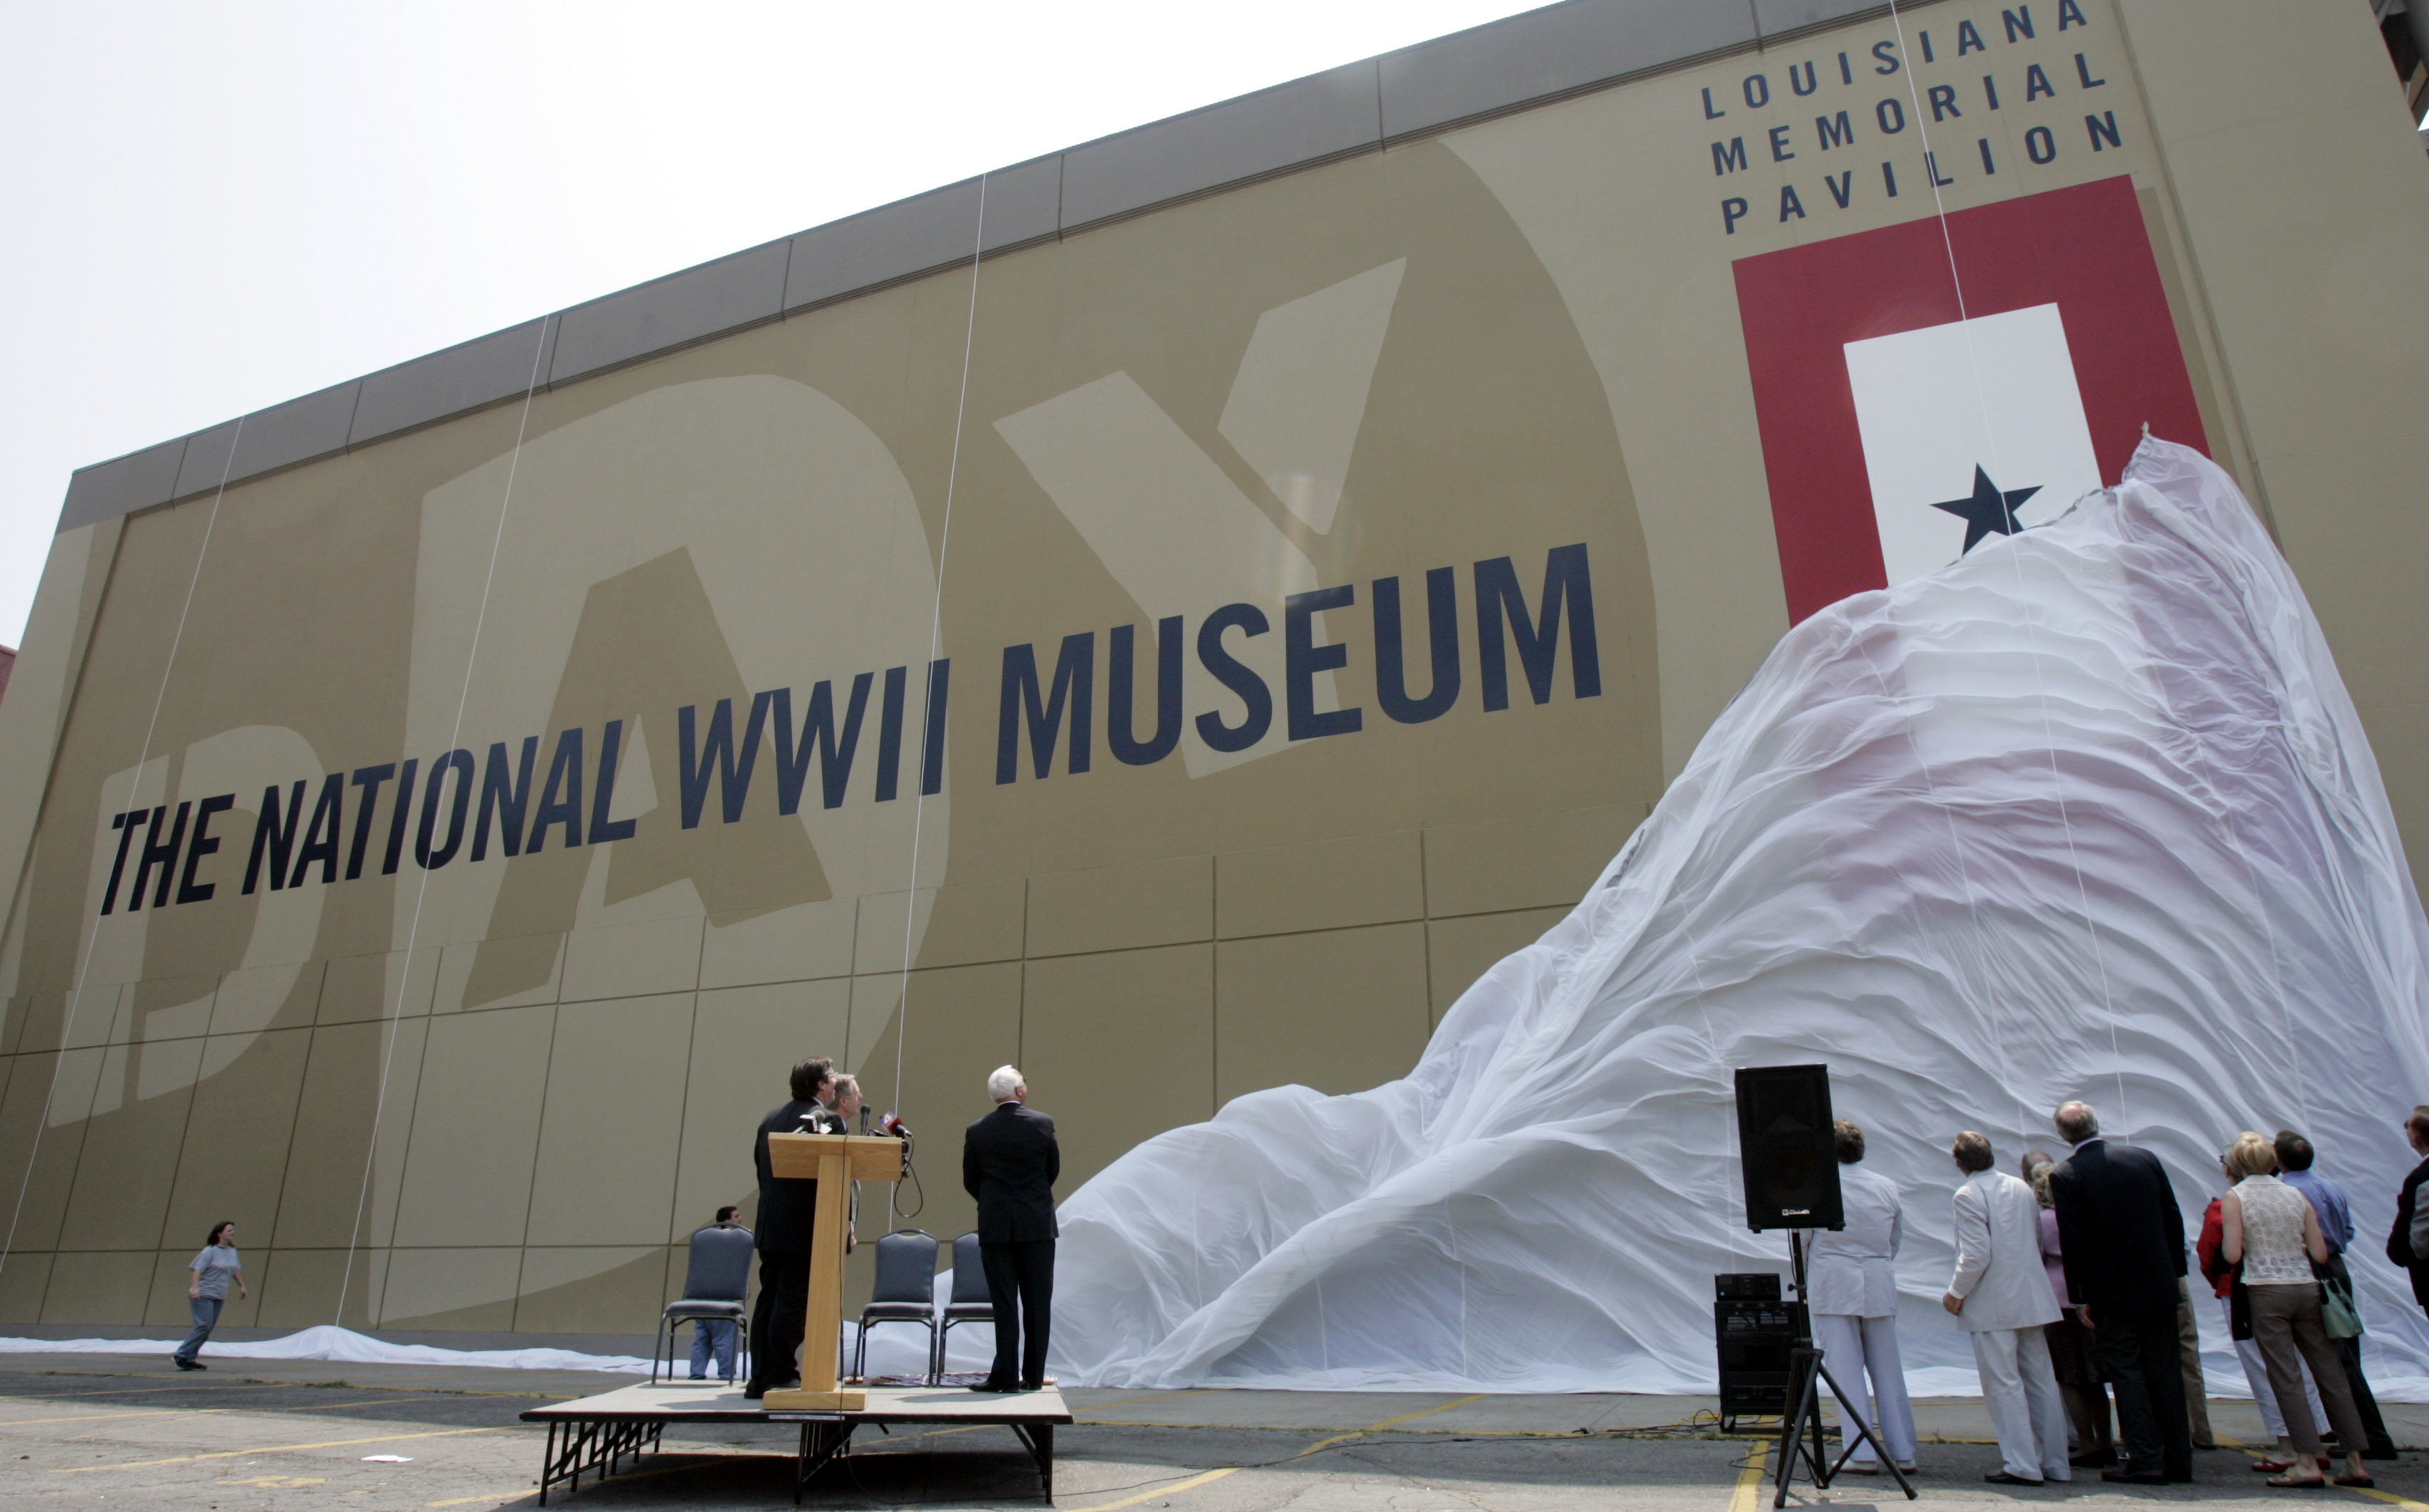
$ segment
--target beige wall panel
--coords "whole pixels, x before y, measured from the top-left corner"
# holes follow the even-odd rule
[[[660,1247],[567,1250],[534,1247],[525,1251],[513,1328],[521,1333],[643,1334],[653,1330],[664,1304],[661,1299],[667,1267],[667,1249]],[[687,1347],[687,1335],[679,1342]]]
[[[394,1172],[405,1151],[429,1019],[418,1018],[388,1024],[322,1026],[314,1029],[295,1119],[297,1136],[289,1144],[273,1242],[280,1248],[344,1248],[351,1242],[375,1242],[385,1234],[395,1199]],[[379,1144],[371,1143],[375,1111],[382,1118]]]
[[[47,1251],[12,1250],[0,1264],[0,1323],[23,1324],[40,1322],[43,1293],[48,1284],[54,1257]]]
[[[682,1085],[694,1031],[693,1000],[690,994],[570,1005],[560,1009],[549,1061],[526,1244],[587,1245],[665,1241],[669,1226],[685,1109],[672,1094]]]
[[[1021,878],[986,879],[920,890],[918,912],[910,920],[917,967],[965,965],[1020,958],[1026,894]],[[902,968],[908,893],[895,892],[860,898],[854,964],[856,972],[875,974]]]
[[[960,1134],[968,1122],[992,1110],[983,1083],[998,1065],[1018,1062],[1023,967],[1015,962],[913,972],[904,1011],[884,1027],[859,1072],[873,1108],[897,1109],[917,1133],[927,1206],[915,1221],[923,1230],[949,1237],[972,1227],[975,1208],[959,1183]],[[884,1192],[865,1199],[860,1232],[868,1239],[885,1231]],[[905,1020],[910,1026],[910,1053],[898,1057]],[[880,979],[889,993],[893,980]]]
[[[256,1326],[298,1329],[333,1323],[360,1331],[375,1326],[372,1309],[388,1269],[387,1252],[361,1248],[350,1257],[344,1249],[282,1249],[270,1251],[261,1262],[260,1277],[254,1282],[259,1296]]]
[[[328,961],[315,1022],[325,1025],[422,1015],[429,1011],[442,957],[442,947],[425,941],[410,952],[397,951],[336,959]]]
[[[17,1054],[33,1001],[30,995],[13,995],[0,1000],[0,1056]],[[29,1050],[36,1047],[27,1044]]]
[[[1057,1196],[1066,1196],[1131,1146],[1166,1129],[1205,1119],[1214,1112],[1214,948],[1203,944],[1033,961],[1028,965],[1022,1011],[1020,1064],[1037,1108],[1055,1114],[1064,1164]],[[944,1152],[958,1160],[958,1142],[948,1140]]]
[[[38,840],[23,882],[10,874],[25,921],[18,990],[38,994],[38,1012],[49,1019],[38,1043],[57,1043],[58,1021],[44,1011],[52,994],[65,994],[83,975],[92,917],[105,879],[89,875],[109,815],[128,806],[130,770],[143,752],[179,608],[165,587],[157,594],[111,595],[107,613],[92,619],[88,650],[74,666],[75,707],[61,727],[58,748],[43,764],[50,781],[41,814],[58,827],[48,845]],[[119,581],[186,584],[202,542],[206,512],[179,507],[122,522],[113,562],[89,563],[86,592],[97,611],[101,596],[90,569],[98,565]],[[167,958],[125,963],[107,949],[91,952],[105,980],[126,980],[152,971],[163,976],[234,966],[235,961],[178,961]],[[155,802],[170,764],[158,753],[184,745],[175,731],[151,741],[143,794]]]
[[[1335,1094],[1362,1091],[1406,1075],[1422,1052],[1431,1026],[1427,992],[1425,928],[1421,923],[1395,925],[1221,943],[1216,952],[1215,1106],[1249,1092],[1296,1082]]]
[[[1575,904],[1644,816],[1646,808],[1633,804],[1534,815],[1496,822],[1429,830],[1425,836],[1429,912],[1433,917]]]
[[[252,1039],[224,1069],[196,1084],[185,1131],[162,1243],[173,1246],[190,1231],[197,1246],[212,1225],[223,1220],[240,1224],[239,1246],[267,1248],[272,1244],[313,1033],[308,1027],[270,1032]],[[305,1141],[321,1138],[320,1129],[302,1130]]]
[[[2198,250],[2199,276],[2234,372],[2234,390],[2260,463],[2259,489],[2291,563],[2304,578],[2352,693],[2362,710],[2429,700],[2429,674],[2409,649],[2429,636],[2429,609],[2414,587],[2429,559],[2429,523],[2420,518],[2418,469],[2382,446],[2383,437],[2418,430],[2416,396],[2429,381],[2429,316],[2418,300],[2386,298],[2389,288],[2419,287],[2429,259],[2429,191],[2418,138],[2389,80],[2386,47],[2359,10],[2322,17],[2251,0],[2211,6],[2177,0],[2130,0],[2120,7],[2154,121],[2165,133],[2168,179]],[[2192,49],[2180,43],[2186,27],[2227,28],[2239,46]]]
[[[1184,943],[1211,938],[1214,921],[1214,866],[1211,857],[1194,856],[1031,878],[1026,947],[1031,958]]]
[[[1555,908],[1431,920],[1427,925],[1429,983],[1433,1022],[1438,1025],[1443,1014],[1486,971],[1505,957],[1530,945],[1568,913],[1566,909]]]
[[[69,711],[69,695],[84,655],[106,573],[94,570],[112,557],[124,521],[114,519],[55,535],[43,567],[10,678],[17,701],[0,700],[0,922],[18,922],[17,887],[25,874],[45,788],[49,787],[58,735]],[[16,983],[0,984],[12,992]]]
[[[228,973],[221,980],[212,1001],[211,1033],[224,1035],[311,1026],[315,1021],[328,962],[313,961],[301,963],[250,967]]]
[[[149,1250],[88,1253],[63,1252],[55,1257],[50,1286],[46,1289],[41,1322],[51,1324],[86,1324],[122,1326],[140,1323],[143,1318],[157,1257]]]
[[[2385,707],[2365,713],[2368,731],[2396,820],[2406,837],[2429,835],[2429,703]],[[2408,857],[2429,847],[2426,843],[2408,846]]]
[[[449,944],[443,947],[434,993],[433,1012],[552,1003],[557,1000],[567,938],[559,933]],[[498,983],[475,983],[485,965],[503,980],[532,980],[537,984],[511,991],[500,991]]]
[[[103,1051],[84,1050],[58,1054],[40,1053],[11,1057],[5,1108],[0,1108],[0,1133],[22,1174],[23,1195],[17,1205],[13,1246],[30,1251],[55,1248],[86,1129],[84,1115],[90,1109]]]
[[[702,989],[846,977],[851,974],[856,906],[855,899],[839,898],[753,913],[726,915],[707,921],[701,976]]]
[[[453,1329],[504,1332],[513,1327],[514,1297],[522,1251],[515,1248],[401,1249],[389,1253],[378,1311],[381,1327],[403,1329]]]
[[[541,1107],[534,1093],[546,1079],[554,1008],[532,1007],[443,1016],[430,1022],[396,1222],[400,1244],[518,1244],[523,1241]]]
[[[134,984],[112,1036],[129,1041],[155,1041],[200,1037],[209,1031],[220,978],[214,975],[148,979]]]
[[[847,1034],[851,988],[848,978],[700,993],[683,1083],[681,1154],[672,1216],[661,1238],[678,1239],[713,1219],[717,1207],[739,1203],[746,1224],[755,1215],[754,1130],[767,1113],[790,1099],[787,1078],[792,1064],[818,1055],[837,1058]],[[675,1083],[676,1067],[669,1065],[654,1078],[655,1096],[666,1097]],[[870,1089],[872,1099],[891,1089]]]
[[[72,990],[60,996],[60,1021],[64,1026],[63,1046],[70,1049],[128,1043],[133,1037],[132,1000],[135,983],[110,983],[89,980],[79,989]]]
[[[567,942],[562,1000],[568,1002],[638,994],[690,992],[699,981],[703,921],[696,916],[661,919],[627,925],[573,931]]]
[[[1425,882],[1419,833],[1414,830],[1227,854],[1216,859],[1220,936],[1230,938],[1402,921],[1425,917]]]
[[[142,1046],[129,1062],[152,1071],[165,1056],[175,1061],[165,1075],[170,1090],[140,1100],[135,1094],[141,1071],[130,1063],[122,1071],[105,1058],[100,1102],[115,1094],[124,1099],[115,1109],[97,1111],[88,1126],[59,1243],[63,1249],[153,1248],[159,1245],[202,1044],[191,1040]]]

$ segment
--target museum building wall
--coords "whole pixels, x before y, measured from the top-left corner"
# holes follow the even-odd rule
[[[1953,554],[1932,500],[1892,499],[1891,452],[1932,455],[1933,336],[1961,318],[2010,365],[1969,375],[2008,396],[2066,390],[2072,451],[1999,459],[2053,511],[2121,468],[2142,425],[2205,447],[2240,479],[2312,593],[2407,828],[2429,798],[2416,452],[2404,425],[2429,345],[2388,290],[2421,287],[2429,173],[2367,18],[2174,0],[1737,8],[1579,0],[1110,139],[745,253],[78,473],[1,717],[0,1177],[24,1184],[0,1275],[0,1323],[160,1327],[182,1318],[182,1267],[212,1222],[239,1220],[257,1296],[229,1324],[599,1335],[644,1333],[682,1278],[682,1237],[752,1190],[749,1137],[800,1056],[832,1054],[919,1135],[915,1224],[947,1239],[970,1226],[956,1155],[989,1068],[1015,1061],[1063,1129],[1066,1194],[1130,1147],[1266,1086],[1354,1092],[1405,1073],[1457,994],[1576,902],[1792,619]]]

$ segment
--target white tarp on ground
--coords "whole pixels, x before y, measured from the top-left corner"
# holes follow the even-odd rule
[[[2190,1227],[2220,1185],[2215,1156],[2239,1129],[2302,1128],[2353,1199],[2369,1366],[2390,1398],[2429,1398],[2429,1333],[2403,1278],[2378,1254],[2409,1155],[2396,1124],[2429,1090],[2422,916],[2363,731],[2294,578],[2225,474],[2190,450],[2150,441],[2122,484],[2040,530],[1990,539],[1951,568],[1836,605],[1793,629],[1711,730],[1654,813],[1566,920],[1490,971],[1450,1009],[1409,1077],[1347,1097],[1288,1087],[1254,1093],[1132,1150],[1063,1205],[1055,1345],[1062,1378],[1098,1385],[1707,1392],[1715,1383],[1710,1276],[1784,1265],[1785,1242],[1744,1231],[1730,1076],[1742,1065],[1828,1061],[1837,1111],[1869,1129],[1870,1163],[1908,1192],[1900,1335],[1917,1389],[1970,1389],[1971,1351],[1938,1304],[1951,1269],[1952,1134],[1983,1129],[2008,1169],[2027,1145],[2053,1146],[2048,1110],[2075,1095],[2167,1162]],[[2195,1279],[2212,1379],[2241,1394],[2222,1326]]]
[[[394,1343],[338,1326],[319,1325],[278,1338],[259,1340],[213,1339],[201,1350],[204,1359],[256,1359],[649,1373],[653,1366],[647,1357],[591,1354],[559,1349],[458,1350],[434,1346]],[[924,1328],[899,1323],[879,1325],[870,1333],[867,1368],[873,1376],[917,1376],[927,1370],[927,1336]],[[0,1337],[0,1354],[169,1355],[182,1341],[182,1333],[174,1338],[48,1339]],[[993,1349],[993,1330],[984,1323],[960,1325],[949,1335],[948,1371],[984,1371]],[[675,1332],[675,1372],[687,1374],[691,1332],[687,1324]],[[936,1276],[936,1300],[940,1308],[950,1294],[952,1273],[949,1268]],[[846,1321],[842,1339],[848,1362],[855,1338],[856,1323]]]

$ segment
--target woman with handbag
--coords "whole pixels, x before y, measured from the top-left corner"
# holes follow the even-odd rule
[[[2345,1472],[2333,1478],[2338,1486],[2370,1489],[2375,1485],[2363,1467],[2360,1450],[2369,1440],[2322,1320],[2322,1290],[2313,1268],[2326,1261],[2328,1250],[2308,1200],[2277,1178],[2274,1146],[2259,1134],[2246,1131],[2226,1152],[2225,1166],[2238,1184],[2221,1199],[2222,1258],[2239,1267],[2239,1283],[2246,1293],[2253,1338],[2263,1357],[2272,1393],[2289,1429],[2295,1460],[2290,1472],[2268,1478],[2270,1487],[2320,1487],[2326,1483],[2319,1426],[2305,1397],[2303,1364],[2307,1364],[2330,1420],[2347,1452]]]
[[[2294,1468],[2294,1451],[2269,1379],[2265,1361],[2251,1333],[2247,1306],[2239,1306],[2234,1268],[2220,1253],[2223,1239],[2222,1198],[2213,1198],[2207,1206],[2194,1250],[2201,1274],[2212,1286],[2256,1407],[2275,1445],[2272,1454],[2253,1463],[2252,1470],[2268,1474],[2283,1474]],[[2305,1370],[2306,1403],[2316,1422],[2325,1420],[2325,1411]],[[2231,1189],[2238,1178],[2222,1154],[2221,1165]]]

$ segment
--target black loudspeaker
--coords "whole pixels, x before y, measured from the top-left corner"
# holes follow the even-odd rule
[[[1790,1412],[1789,1390],[1793,1384],[1792,1351],[1811,1341],[1807,1305],[1775,1298],[1767,1300],[1719,1300],[1714,1305],[1719,1370],[1720,1407],[1724,1431],[1734,1431],[1737,1419],[1743,1416],[1782,1416]]]
[[[1844,1226],[1826,1065],[1741,1068],[1735,1075],[1738,1121],[1748,1224],[1751,1229],[1837,1229]]]

